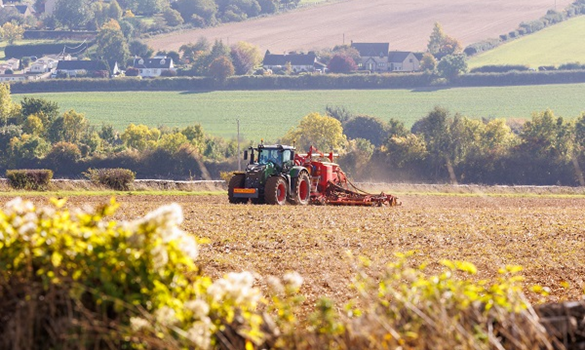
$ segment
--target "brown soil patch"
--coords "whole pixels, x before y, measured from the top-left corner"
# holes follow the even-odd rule
[[[347,0],[307,8],[275,16],[228,24],[213,28],[191,30],[159,36],[147,40],[148,44],[158,50],[177,50],[183,43],[196,42],[199,37],[205,37],[212,42],[217,39],[229,44],[244,41],[258,45],[263,52],[267,49],[274,53],[297,50],[307,50],[330,47],[351,41],[362,42],[389,42],[392,50],[407,50],[420,51],[425,50],[434,22],[442,23],[446,33],[458,39],[464,46],[483,39],[497,36],[515,29],[522,22],[536,19],[544,15],[546,11],[554,7],[554,2],[550,0],[497,0],[480,2],[472,0],[434,0],[405,2],[396,0]],[[559,10],[570,4],[572,0],[558,0],[556,3]]]
[[[477,279],[492,279],[498,268],[508,264],[525,266],[526,286],[538,284],[552,289],[550,301],[579,299],[582,295],[585,273],[585,198],[518,197],[514,198],[401,195],[404,206],[395,208],[262,206],[228,204],[225,195],[195,196],[173,196],[127,195],[118,197],[121,207],[116,216],[117,220],[136,218],[164,204],[177,202],[184,208],[185,220],[184,229],[199,237],[208,239],[211,243],[201,246],[200,263],[205,273],[217,278],[227,272],[249,270],[265,277],[270,275],[281,276],[288,271],[297,271],[306,279],[302,291],[307,297],[307,310],[319,296],[330,296],[341,305],[354,296],[348,287],[354,274],[353,263],[346,257],[349,250],[356,256],[367,256],[378,266],[392,260],[394,253],[416,250],[415,263],[430,262],[433,267],[441,259],[470,261],[478,267]],[[108,197],[81,196],[69,198],[68,207],[92,206],[108,201]],[[34,196],[31,200],[39,204],[46,203],[47,199]],[[560,287],[563,281],[571,283],[569,288]],[[11,198],[1,197],[0,202],[4,203]]]

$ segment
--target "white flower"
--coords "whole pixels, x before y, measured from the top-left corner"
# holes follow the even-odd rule
[[[198,256],[199,252],[198,246],[196,241],[194,237],[188,234],[183,234],[182,238],[181,236],[180,246],[179,246],[183,252],[193,260],[196,260]]]
[[[23,201],[21,197],[17,197],[12,200],[6,203],[5,208],[6,208],[5,212],[8,216],[14,213],[17,214],[23,214],[26,212],[30,212],[34,210],[34,206],[32,202],[28,201]]]
[[[165,267],[168,262],[168,255],[167,250],[165,246],[161,244],[159,244],[151,250],[152,257],[153,259],[153,263],[155,270],[159,270]]]
[[[206,319],[194,323],[192,327],[188,330],[186,336],[188,340],[195,344],[196,348],[201,349],[209,349],[211,344],[212,331],[210,330],[211,322],[208,317]]]
[[[205,301],[197,299],[198,300],[193,300],[189,301],[184,304],[185,308],[193,312],[195,318],[200,319],[202,319],[207,316],[210,310],[209,306]]]
[[[208,293],[213,297],[215,301],[219,301],[223,299],[233,300],[235,304],[246,304],[254,307],[260,298],[260,292],[257,288],[253,288],[254,278],[250,272],[244,272],[240,273],[229,273],[225,278],[215,281],[208,289]]]
[[[301,289],[300,288],[303,282],[303,279],[301,275],[296,272],[289,272],[291,273],[287,273],[283,276],[283,280],[286,285],[291,288],[295,290]]]
[[[170,326],[176,323],[177,321],[175,313],[175,310],[167,306],[162,306],[162,307],[155,311],[154,315],[157,321],[161,324],[165,326]]]
[[[142,329],[151,329],[151,324],[146,319],[138,317],[131,317],[130,319],[130,323],[131,327],[134,332],[140,331]]]
[[[22,235],[29,235],[35,232],[37,228],[37,226],[35,222],[27,222],[18,229],[19,234]]]

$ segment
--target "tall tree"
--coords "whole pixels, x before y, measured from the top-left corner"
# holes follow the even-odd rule
[[[127,61],[130,56],[130,51],[126,40],[117,21],[112,19],[102,27],[97,37],[97,55],[102,59],[106,61],[116,61],[121,67],[125,67]]]
[[[24,28],[15,22],[7,22],[2,25],[0,33],[1,33],[2,39],[6,40],[9,44],[13,44],[14,42],[23,38],[24,32]]]
[[[208,69],[208,74],[216,80],[216,81],[223,82],[230,76],[231,76],[235,73],[234,67],[228,57],[224,56],[220,56],[212,61]]]
[[[240,75],[244,75],[248,73],[257,65],[261,62],[261,56],[258,47],[253,45],[246,42],[239,42],[232,46],[230,54],[235,70],[235,74]]]
[[[433,30],[430,36],[427,48],[429,52],[433,55],[438,59],[440,59],[444,56],[453,54],[460,53],[462,48],[459,42],[455,39],[445,34],[440,23],[436,22],[434,26]]]
[[[20,112],[20,106],[18,106],[12,102],[10,86],[8,83],[0,83],[0,119],[3,125],[6,125],[9,119],[16,115],[15,114]]]
[[[89,130],[89,121],[85,117],[84,113],[78,113],[73,110],[69,110],[63,114],[63,140],[67,142],[78,144]]]

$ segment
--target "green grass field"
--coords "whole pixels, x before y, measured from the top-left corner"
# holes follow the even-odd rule
[[[326,106],[344,106],[354,113],[376,116],[386,121],[392,118],[402,120],[408,127],[424,116],[435,106],[443,106],[453,113],[458,112],[469,117],[507,117],[530,118],[533,112],[550,108],[558,115],[568,118],[575,118],[585,111],[585,107],[582,102],[585,95],[585,84],[500,87],[460,88],[433,90],[320,90],[298,91],[225,91],[203,92],[89,92],[69,93],[13,94],[13,100],[18,102],[25,96],[43,98],[59,103],[63,112],[70,109],[84,113],[94,126],[110,122],[120,131],[131,123],[155,126],[183,127],[195,123],[200,123],[206,132],[223,137],[236,137],[236,118],[241,120],[241,133],[245,139],[256,141],[263,137],[266,141],[273,141],[282,136],[304,116],[312,112],[324,113]]]
[[[553,65],[557,66],[564,63],[578,62],[585,63],[585,46],[583,41],[585,30],[585,16],[580,16],[537,32],[509,42],[495,49],[486,52],[470,59],[469,64],[470,68],[488,65],[521,64],[530,66],[535,68],[544,65]]]

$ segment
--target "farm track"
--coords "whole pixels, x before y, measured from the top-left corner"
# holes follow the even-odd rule
[[[546,11],[554,7],[554,3],[548,0],[496,0],[485,2],[479,2],[471,0],[435,0],[407,2],[395,0],[347,0],[301,9],[278,15],[203,29],[198,29],[158,36],[147,40],[148,45],[158,50],[177,50],[183,43],[196,42],[199,37],[205,37],[212,42],[217,38],[231,44],[241,41],[249,42],[260,47],[261,51],[269,50],[274,53],[297,50],[307,50],[330,47],[351,41],[366,42],[390,42],[392,50],[406,50],[421,51],[425,48],[435,21],[443,23],[446,33],[458,39],[465,45],[505,33],[515,29],[523,21],[534,20],[544,15]],[[556,5],[559,10],[570,4],[572,0],[557,0]]]
[[[374,263],[374,268],[393,259],[393,253],[417,250],[414,263],[431,262],[430,269],[438,269],[436,262],[442,259],[465,260],[477,265],[479,272],[473,279],[493,279],[499,267],[509,264],[525,266],[526,286],[537,284],[551,288],[550,301],[576,300],[582,297],[585,272],[585,212],[585,198],[513,197],[465,197],[417,195],[399,195],[404,205],[396,208],[262,206],[244,205],[228,205],[226,195],[190,196],[157,196],[132,194],[117,197],[121,205],[115,219],[134,219],[166,203],[177,202],[183,207],[185,216],[184,229],[210,242],[203,245],[200,254],[200,263],[206,273],[217,278],[230,271],[251,270],[265,277],[271,275],[281,276],[288,271],[297,271],[306,278],[302,291],[308,298],[305,305],[307,311],[319,296],[328,296],[337,301],[340,306],[355,295],[348,287],[354,274],[353,263],[347,257],[346,251],[370,258]],[[73,196],[68,201],[68,207],[94,206],[109,200],[108,196]],[[47,203],[47,198],[31,196],[32,201],[40,204]],[[569,288],[560,287],[564,280],[570,284]],[[7,202],[10,197],[1,197],[0,201]],[[535,302],[536,296],[528,295]]]

